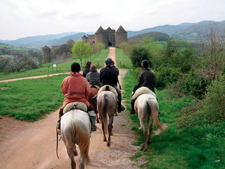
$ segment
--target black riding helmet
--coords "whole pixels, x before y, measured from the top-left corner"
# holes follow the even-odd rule
[[[107,57],[105,60],[106,65],[111,65],[113,61],[112,60],[112,59]]]
[[[80,70],[80,64],[76,62],[74,62],[71,66],[71,71],[74,72],[79,72]]]
[[[149,62],[146,60],[142,60],[141,65],[143,68],[147,69],[149,66]]]

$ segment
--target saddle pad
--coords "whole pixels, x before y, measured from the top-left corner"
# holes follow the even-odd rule
[[[101,88],[99,86],[95,85],[89,85],[90,88],[93,87],[99,90]]]
[[[154,96],[156,99],[156,94],[148,88],[146,87],[141,87],[137,89],[131,99],[134,100],[135,99],[142,94],[150,94]]]
[[[68,104],[64,107],[63,111],[63,115],[64,114],[69,111],[73,109],[79,109],[83,111],[87,112],[87,105],[81,102],[72,102]]]
[[[115,88],[109,85],[105,85],[103,86],[99,89],[98,94],[102,92],[103,91],[108,91],[105,89],[109,88],[109,91],[113,92],[117,97],[118,95],[118,94]]]

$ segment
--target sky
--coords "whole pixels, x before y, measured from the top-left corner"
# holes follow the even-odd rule
[[[177,25],[186,22],[195,23],[207,20],[218,21],[225,21],[225,0],[110,0],[112,1],[106,0],[0,0],[0,40],[14,40],[25,37],[41,35],[56,34],[67,32],[96,32],[101,25],[106,30],[108,27],[117,30],[121,24],[125,30],[136,31],[157,26],[166,25]]]

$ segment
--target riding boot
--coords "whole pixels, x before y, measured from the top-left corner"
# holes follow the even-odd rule
[[[96,131],[96,124],[95,126],[96,117],[90,116],[91,126],[91,131]]]
[[[132,110],[131,109],[130,114],[135,114],[134,105],[135,99],[133,100],[131,100],[131,104]]]
[[[96,131],[96,127],[97,128],[95,124],[96,118],[96,113],[95,113],[93,108],[90,104],[88,107],[88,112],[87,112],[90,118],[91,126],[91,131]]]
[[[126,109],[122,106],[121,101],[121,99],[118,95],[117,99],[118,97],[117,105],[118,103],[118,113],[120,113],[122,111]]]
[[[58,135],[61,135],[61,130],[60,132],[61,126],[61,117],[63,114],[63,109],[60,109],[59,112],[59,119],[57,125],[57,131]]]

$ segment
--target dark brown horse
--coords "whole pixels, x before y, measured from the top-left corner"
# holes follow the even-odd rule
[[[88,102],[92,105],[96,114],[96,117],[97,123],[100,123],[99,117],[97,109],[97,99],[92,97],[96,96],[99,90],[99,89],[93,86],[90,87],[91,91],[90,94],[88,98]]]

